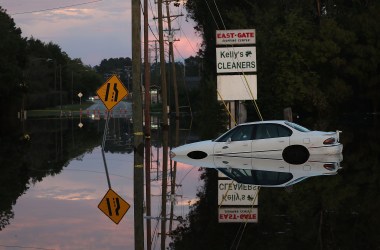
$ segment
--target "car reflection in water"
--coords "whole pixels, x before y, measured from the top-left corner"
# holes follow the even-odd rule
[[[336,174],[343,158],[342,154],[343,146],[339,141],[339,131],[333,132],[311,131],[297,124],[286,121],[261,121],[241,124],[228,131],[216,139],[188,144],[172,149],[171,156],[173,160],[202,167],[215,168],[237,182],[242,183],[268,187],[283,187],[295,184],[311,176],[328,175]]]
[[[173,160],[201,167],[210,168],[215,168],[231,179],[239,183],[248,184],[265,187],[285,187],[293,185],[310,177],[328,175],[336,175],[339,169],[341,169],[340,163],[343,159],[342,154],[337,154],[333,155],[311,155],[307,161],[301,164],[291,164],[283,160],[266,158],[219,156],[208,156],[202,159],[194,160],[187,157],[179,156],[173,157]]]

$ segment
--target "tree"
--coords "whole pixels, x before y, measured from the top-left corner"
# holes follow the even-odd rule
[[[15,26],[13,19],[9,17],[5,10],[0,7],[0,33],[2,38],[0,40],[0,98],[0,112],[2,116],[6,117],[12,114],[15,114],[17,108],[12,109],[9,107],[16,107],[16,105],[20,106],[20,102],[23,91],[22,85],[24,81],[22,71],[25,65],[26,57],[25,58],[26,43],[26,39],[21,37],[21,30]]]

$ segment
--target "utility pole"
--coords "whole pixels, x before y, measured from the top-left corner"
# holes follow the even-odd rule
[[[161,213],[161,217],[166,218],[166,205],[167,183],[167,177],[168,155],[168,124],[167,101],[167,93],[166,72],[165,65],[164,46],[163,29],[162,0],[158,0],[158,18],[159,38],[160,60],[161,74],[161,78],[162,110],[162,125],[163,147],[163,151],[162,174],[162,198]],[[166,229],[166,220],[161,220],[161,249],[163,250],[165,249]]]
[[[150,107],[151,100],[150,89],[150,72],[149,53],[148,30],[148,0],[144,0],[144,70],[145,92],[145,179],[146,187],[145,185],[146,193],[146,216],[151,216],[151,191],[150,180],[151,142],[150,140],[151,136],[151,130]],[[149,218],[146,222],[146,227],[147,237],[146,235],[147,243],[147,250],[151,250],[152,241],[151,240],[151,221]]]
[[[167,19],[168,27],[169,54],[169,58],[171,66],[172,80],[174,93],[175,105],[175,115],[176,123],[175,140],[174,147],[178,146],[179,134],[179,110],[178,95],[178,91],[176,77],[176,69],[174,59],[174,52],[173,48],[174,36],[171,24],[170,8],[169,7],[170,1],[167,1],[166,4]],[[171,170],[171,197],[175,197],[176,177],[176,173],[177,163],[175,160],[173,167]],[[169,235],[172,230],[173,218],[174,204],[175,200],[171,199],[170,211],[169,230]]]
[[[132,15],[132,74],[133,96],[132,95],[133,103],[133,123],[134,145],[134,221],[135,249],[138,250],[144,250],[144,229],[143,212],[144,190],[144,154],[142,116],[142,95],[140,78],[141,74],[141,23],[140,0],[132,0],[131,17]]]

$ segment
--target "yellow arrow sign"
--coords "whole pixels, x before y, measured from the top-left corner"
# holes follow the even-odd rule
[[[108,110],[110,110],[116,105],[125,97],[128,95],[128,91],[117,76],[116,75],[112,75],[96,92],[99,97],[102,101]]]
[[[111,219],[114,223],[118,224],[126,213],[130,207],[130,205],[111,189],[110,188],[99,204],[98,207],[101,211]]]

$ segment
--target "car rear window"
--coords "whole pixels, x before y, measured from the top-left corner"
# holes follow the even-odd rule
[[[300,125],[290,122],[286,122],[284,123],[291,127],[299,131],[304,132],[310,132],[310,130]]]

